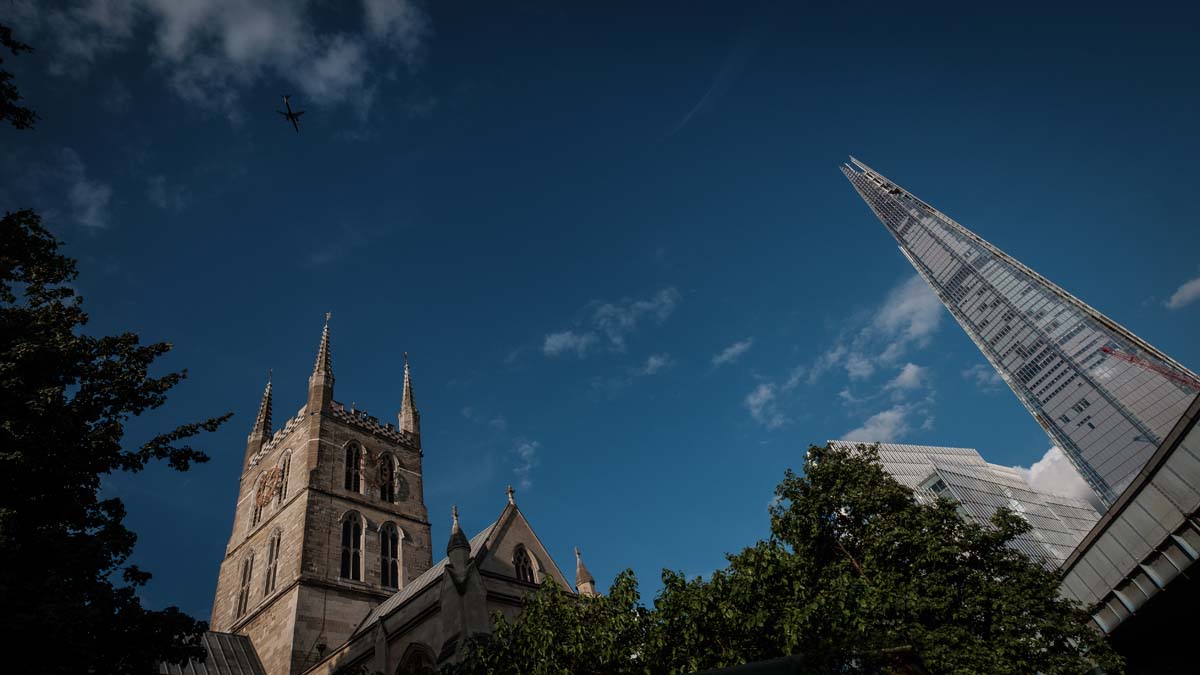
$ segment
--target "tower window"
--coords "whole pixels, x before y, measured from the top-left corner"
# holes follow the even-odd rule
[[[535,583],[533,567],[530,557],[523,545],[519,545],[514,552],[513,563],[516,573],[517,579],[530,583]]]
[[[268,544],[268,554],[267,567],[265,572],[264,595],[270,594],[275,589],[277,574],[277,567],[279,555],[279,550],[281,537],[280,533],[277,529],[272,535]]]
[[[380,458],[379,473],[379,496],[382,501],[391,503],[395,501],[396,491],[395,479],[396,467],[394,458],[389,455],[385,455]]]
[[[360,446],[356,443],[352,443],[346,446],[345,455],[345,480],[344,485],[345,489],[355,492],[361,492],[361,471],[362,451]]]
[[[380,535],[381,577],[380,581],[381,585],[387,588],[399,588],[399,554],[401,537],[397,528],[394,524],[388,523],[381,528]]]
[[[236,618],[243,617],[248,608],[250,596],[253,565],[253,552],[243,562],[242,567],[239,593],[236,611]]]
[[[256,526],[261,520],[264,504],[263,496],[261,493],[264,488],[264,482],[265,476],[261,474],[255,484],[255,488],[253,496],[254,502],[252,510],[252,516],[251,527]],[[270,498],[269,492],[266,498],[268,502]]]
[[[283,457],[280,463],[280,474],[278,490],[278,502],[281,504],[287,496],[288,488],[288,482],[290,471],[291,453],[287,452]]]
[[[356,512],[347,515],[342,524],[341,569],[341,578],[356,581],[361,580],[362,527],[361,518]]]

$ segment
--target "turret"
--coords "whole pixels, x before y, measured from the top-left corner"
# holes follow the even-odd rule
[[[329,321],[331,314],[326,312],[326,319],[313,372],[309,379],[308,396],[306,409],[309,414],[317,413],[329,408],[333,399],[334,374],[333,374],[329,335]]]

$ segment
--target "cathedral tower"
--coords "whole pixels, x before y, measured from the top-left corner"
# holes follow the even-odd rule
[[[221,566],[211,621],[212,630],[249,635],[269,675],[297,674],[320,660],[325,651],[346,641],[369,611],[432,566],[430,527],[423,498],[420,428],[406,354],[401,409],[395,426],[334,400],[334,377],[327,315],[304,406],[279,429],[272,430],[272,384],[269,380],[246,448],[232,533]]]

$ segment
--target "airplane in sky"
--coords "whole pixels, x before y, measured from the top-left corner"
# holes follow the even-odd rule
[[[298,123],[300,116],[304,114],[305,111],[301,111],[293,112],[290,106],[290,95],[284,95],[283,98],[287,112],[277,111],[277,112],[291,122],[297,133],[300,132]]]

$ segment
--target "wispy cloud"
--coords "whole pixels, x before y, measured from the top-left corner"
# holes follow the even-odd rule
[[[432,24],[416,0],[362,0],[359,25],[328,27],[320,22],[308,3],[277,0],[133,0],[126,2],[107,0],[78,0],[57,6],[43,8],[42,3],[22,2],[13,11],[15,24],[28,36],[48,44],[52,73],[79,78],[87,76],[104,58],[131,49],[148,49],[171,89],[181,98],[199,107],[222,111],[234,121],[240,118],[239,100],[242,93],[261,81],[277,78],[287,82],[312,103],[327,104],[358,101],[369,93],[369,82],[382,78],[373,72],[374,63],[400,62],[411,71],[419,65]],[[150,41],[138,38],[143,29],[150,33]]]
[[[582,357],[603,346],[612,352],[624,352],[630,335],[645,321],[661,324],[673,313],[682,297],[674,287],[667,287],[646,298],[627,298],[614,302],[592,302],[585,309],[586,318],[574,328],[547,334],[543,339],[542,350],[546,356],[552,357],[570,354]]]
[[[769,429],[776,429],[786,424],[788,420],[779,409],[777,386],[772,383],[761,383],[744,398],[744,404],[750,413],[752,418]]]
[[[182,186],[168,184],[164,175],[152,175],[147,180],[147,187],[146,196],[149,201],[162,209],[178,212],[182,210],[188,201],[188,191]]]
[[[843,434],[842,439],[850,441],[879,442],[890,442],[900,439],[912,429],[910,418],[914,412],[914,406],[907,404],[897,404],[891,408],[877,413],[868,418],[862,425]]]
[[[885,389],[892,390],[913,390],[918,389],[924,386],[928,379],[928,368],[922,367],[912,363],[906,363],[897,375],[885,385]]]
[[[691,120],[712,102],[725,95],[731,84],[740,76],[749,60],[753,55],[757,47],[757,39],[748,31],[742,30],[703,94],[696,102],[668,133],[664,138],[669,138],[684,129]]]
[[[744,340],[736,342],[726,348],[717,354],[713,356],[711,361],[713,366],[720,366],[726,364],[735,362],[746,352],[750,349],[753,343],[753,338],[749,337]]]
[[[545,335],[542,350],[545,355],[553,357],[569,354],[573,354],[578,357],[583,357],[592,346],[598,341],[596,335],[592,333],[579,333],[569,330]]]
[[[834,345],[815,360],[808,377],[813,383],[826,373],[836,368],[842,368],[851,379],[867,379],[879,368],[894,364],[909,351],[927,346],[940,326],[944,308],[922,278],[914,275],[890,290],[884,300],[872,313],[850,321],[851,326],[836,339]]]
[[[1003,378],[996,370],[988,365],[980,364],[976,364],[962,371],[961,375],[965,379],[973,382],[982,389],[990,391],[1002,388],[1004,384]]]
[[[639,375],[647,376],[655,374],[667,367],[671,364],[671,358],[669,354],[661,353],[663,354],[653,354],[648,357],[644,365],[638,371]]]
[[[538,454],[541,447],[540,442],[523,438],[519,438],[514,441],[512,452],[517,456],[517,463],[513,471],[518,478],[519,487],[523,489],[529,489],[533,486],[532,475],[532,470],[539,462]]]
[[[1196,277],[1186,282],[1179,287],[1166,302],[1166,306],[1170,309],[1180,309],[1200,299],[1200,277]]]
[[[112,188],[106,183],[89,177],[83,161],[75,151],[65,147],[60,154],[63,165],[62,173],[67,185],[67,198],[71,208],[71,214],[76,223],[92,229],[106,228],[109,224],[109,203],[112,197]]]
[[[1048,493],[1062,495],[1088,501],[1099,510],[1103,510],[1103,504],[1063,453],[1057,446],[1052,446],[1040,459],[1029,467],[1015,466],[1035,490]]]

